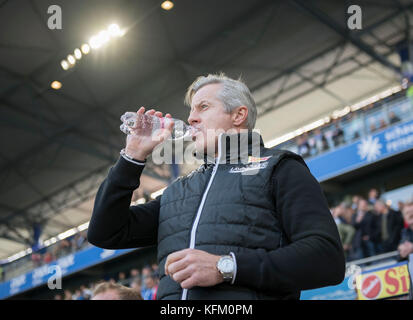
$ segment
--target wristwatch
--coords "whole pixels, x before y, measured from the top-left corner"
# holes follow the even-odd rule
[[[216,266],[219,272],[222,274],[224,281],[231,282],[234,276],[235,267],[235,263],[232,256],[230,255],[223,255],[218,261]]]

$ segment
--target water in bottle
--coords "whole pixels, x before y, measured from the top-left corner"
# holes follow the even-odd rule
[[[189,125],[185,124],[182,120],[164,117],[161,118],[153,115],[142,114],[138,114],[135,112],[127,112],[121,116],[122,125],[120,127],[121,131],[127,134],[136,134],[144,136],[150,136],[154,134],[157,130],[162,129],[167,127],[171,120],[174,120],[174,125],[170,139],[175,140],[185,138],[192,135],[196,132],[195,128]]]

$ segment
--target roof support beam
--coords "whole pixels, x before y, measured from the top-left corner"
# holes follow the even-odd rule
[[[299,93],[292,97],[279,103],[276,105],[272,103],[270,106],[262,107],[259,108],[259,116],[263,116],[269,112],[277,109],[283,106],[312,92],[318,86],[315,85],[309,89]],[[350,70],[338,75],[332,80],[328,81],[327,83],[338,80],[346,76],[350,75],[356,71],[361,67],[366,67],[375,61],[373,59],[364,63],[360,63],[358,62],[356,66]],[[278,95],[278,93],[274,93],[258,104],[257,103],[257,107],[261,106],[267,103],[276,96]],[[297,90],[302,83],[302,82],[297,83],[299,84],[294,84],[283,90],[287,91],[293,90]],[[342,61],[343,62],[355,59],[354,57],[349,57]],[[323,70],[315,74],[314,76],[321,74],[326,71]],[[387,53],[388,56],[391,52]]]
[[[368,55],[375,60],[396,73],[396,74],[401,75],[401,69],[390,61],[385,57],[378,53],[372,48],[350,32],[321,10],[312,3],[312,1],[294,0],[289,1],[312,16],[338,34],[350,42],[360,50]]]

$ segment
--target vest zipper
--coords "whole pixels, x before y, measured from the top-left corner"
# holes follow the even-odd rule
[[[190,237],[190,247],[188,248],[194,249],[195,245],[195,240],[196,232],[197,228],[207,195],[216,174],[219,163],[221,156],[221,140],[222,132],[219,136],[218,141],[218,157],[214,166],[212,174],[207,186],[206,190],[204,192],[200,205],[198,209],[197,214],[192,226]],[[187,295],[188,289],[183,289],[181,300],[185,300],[187,299]]]

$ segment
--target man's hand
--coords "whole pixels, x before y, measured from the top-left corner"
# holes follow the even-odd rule
[[[174,125],[174,121],[170,121],[169,125],[165,128],[156,131],[153,136],[147,134],[147,130],[139,128],[139,120],[133,128],[131,128],[134,133],[127,136],[125,151],[128,156],[130,156],[136,160],[145,160],[151,153],[156,146],[161,143],[170,136]],[[162,118],[162,112],[156,111],[153,108],[145,113],[145,108],[141,107],[137,112],[137,116],[141,118],[143,114],[159,117]],[[171,116],[169,113],[164,117],[171,118]]]
[[[361,223],[362,219],[363,220],[365,213],[366,212],[359,212],[356,217],[356,223]]]
[[[182,288],[189,289],[195,286],[199,286],[204,287],[213,286],[222,282],[223,282],[223,278],[216,266],[217,263],[221,256],[210,254],[204,251],[195,249],[184,249],[168,255],[165,265],[165,274],[171,276],[172,279],[180,284]]]
[[[398,249],[399,253],[402,258],[406,258],[409,254],[413,253],[413,243],[407,241],[399,245]]]

